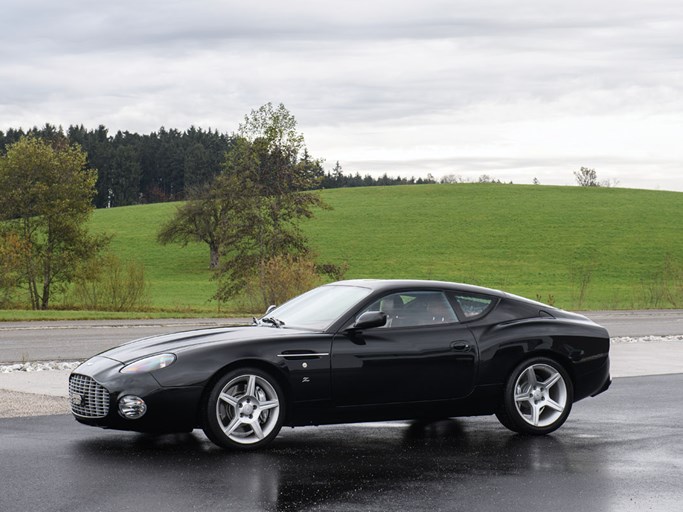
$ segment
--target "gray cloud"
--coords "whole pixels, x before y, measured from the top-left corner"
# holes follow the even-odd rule
[[[499,1],[346,2],[342,4],[309,1],[248,3],[229,1],[123,1],[97,5],[85,0],[58,2],[30,0],[5,6],[0,21],[0,129],[46,123],[106,125],[115,130],[151,131],[162,125],[184,129],[191,124],[233,131],[245,113],[268,101],[283,102],[296,116],[314,154],[347,162],[352,169],[422,172],[448,172],[451,167],[519,174],[520,183],[545,166],[558,183],[570,182],[572,165],[604,166],[606,172],[620,172],[623,186],[651,186],[639,177],[648,162],[662,187],[683,190],[679,164],[683,156],[675,136],[683,123],[682,67],[683,51],[683,6],[677,1],[610,1],[559,3],[539,0]]]

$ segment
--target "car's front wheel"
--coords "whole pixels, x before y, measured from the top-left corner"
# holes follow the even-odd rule
[[[564,368],[554,360],[543,357],[538,357],[527,360],[518,365],[508,378],[504,391],[503,401],[496,415],[501,423],[509,429],[522,434],[542,435],[547,434],[559,428],[566,420],[570,412],[573,401],[573,387],[572,382]]]
[[[218,380],[210,392],[203,406],[204,425],[203,430],[210,440],[221,447],[247,450],[261,448],[273,440],[277,435],[283,423],[285,411],[284,395],[277,381],[270,375],[256,368],[244,368],[231,371]]]

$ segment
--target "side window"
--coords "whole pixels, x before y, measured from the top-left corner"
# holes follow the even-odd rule
[[[486,312],[493,303],[493,299],[490,297],[482,296],[466,295],[456,294],[455,297],[463,312],[466,318],[473,318],[481,315]]]
[[[414,292],[404,292],[387,295],[374,303],[363,311],[381,311],[387,314],[388,318],[385,328],[396,327],[406,327],[430,325],[459,322],[444,293],[429,291],[416,291]]]

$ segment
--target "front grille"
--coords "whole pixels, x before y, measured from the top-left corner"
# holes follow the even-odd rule
[[[90,377],[78,374],[71,374],[69,381],[69,397],[71,408],[74,414],[82,417],[91,418],[103,418],[108,414],[109,408],[109,394],[106,388],[97,383]]]

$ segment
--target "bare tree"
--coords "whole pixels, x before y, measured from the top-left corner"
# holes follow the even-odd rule
[[[575,171],[574,174],[577,182],[579,186],[584,187],[599,187],[600,185],[597,178],[597,174],[595,170],[585,167],[581,167],[579,171]]]

